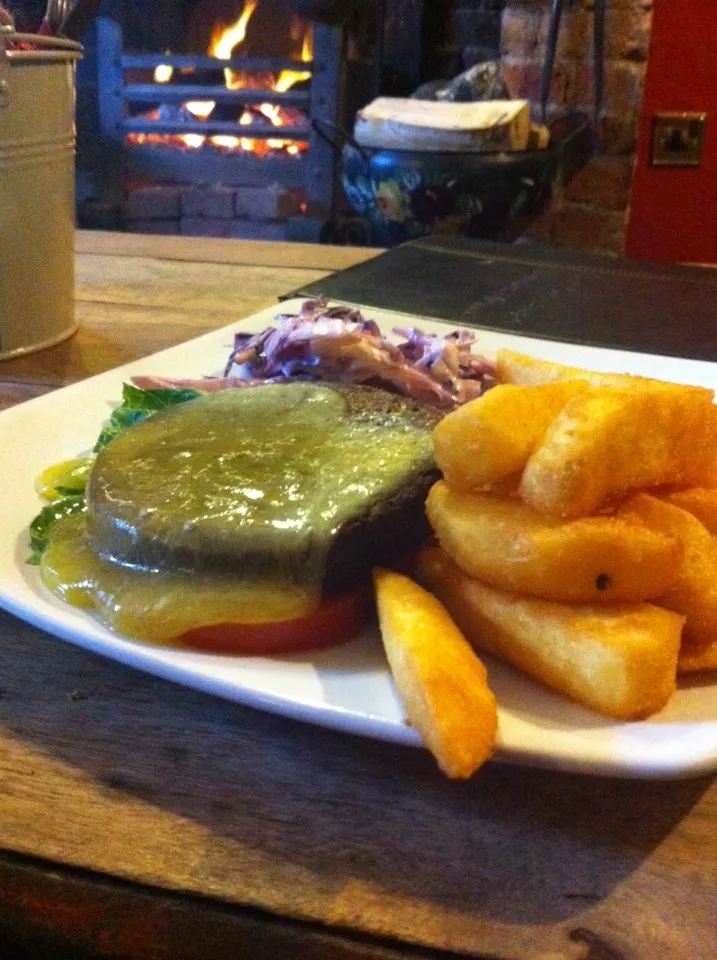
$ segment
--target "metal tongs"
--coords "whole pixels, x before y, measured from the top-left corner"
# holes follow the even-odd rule
[[[594,125],[597,130],[603,99],[603,79],[604,57],[605,25],[607,0],[593,0],[594,18],[593,41],[593,76],[594,98]],[[564,0],[552,0],[552,6],[547,43],[546,55],[541,76],[541,120],[545,124],[552,82],[559,30],[564,6]]]

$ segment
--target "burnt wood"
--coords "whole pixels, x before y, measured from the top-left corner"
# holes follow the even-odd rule
[[[296,13],[293,0],[260,0],[246,25],[246,34],[240,50],[248,56],[261,56],[272,55],[288,57],[301,51],[301,42],[292,37],[289,27],[291,19]],[[228,27],[236,23],[244,8],[243,0],[198,0],[191,15],[187,29],[187,49],[200,54],[207,50],[217,25]]]

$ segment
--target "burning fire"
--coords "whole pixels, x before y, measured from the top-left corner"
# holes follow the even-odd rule
[[[154,72],[154,79],[156,83],[166,83],[171,80],[173,73],[173,69],[170,65],[159,65]]]
[[[294,156],[306,148],[306,144],[278,138],[259,139],[222,135],[207,137],[202,134],[188,133],[179,138],[187,148],[198,149],[208,142],[219,148],[227,150],[243,149],[261,156],[272,150],[284,150]],[[237,71],[227,68],[224,72],[226,89],[264,89],[284,93],[296,84],[311,77],[310,70],[283,70],[278,74]],[[249,22],[257,7],[259,0],[245,0],[243,11],[235,23],[227,28],[219,27],[215,28],[208,50],[209,55],[221,60],[229,60],[241,53],[236,49],[244,43]],[[269,102],[245,108],[239,120],[240,125],[247,126],[266,118],[273,126],[280,128],[294,122],[291,111]],[[312,59],[312,27],[293,16],[289,27],[291,39],[299,53],[298,59],[304,64]],[[199,120],[209,120],[216,106],[216,101],[195,100],[183,104],[183,108]],[[154,71],[154,83],[169,83],[174,73],[172,66],[161,64]],[[164,142],[178,138],[151,134],[130,135],[135,142]]]
[[[209,53],[220,59],[229,60],[235,47],[243,43],[246,37],[246,32],[249,21],[258,4],[258,0],[245,0],[245,5],[241,15],[233,26],[227,29],[217,28],[211,43]]]

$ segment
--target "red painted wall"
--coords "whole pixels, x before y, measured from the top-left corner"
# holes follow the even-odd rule
[[[706,262],[717,263],[717,0],[655,0],[650,50],[638,134],[637,156],[628,217],[625,252],[628,257],[658,261]],[[708,113],[705,147],[701,166],[694,168],[658,168],[649,166],[652,117],[657,112],[704,112]]]

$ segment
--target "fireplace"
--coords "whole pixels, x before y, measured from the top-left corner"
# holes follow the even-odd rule
[[[96,101],[104,195],[127,197],[125,202],[113,200],[111,225],[143,231],[257,238],[317,240],[336,210],[339,184],[333,132],[349,123],[352,111],[371,96],[371,65],[357,54],[356,43],[347,51],[347,34],[341,26],[311,22],[296,15],[292,0],[198,0],[184,24],[181,39],[176,27],[171,42],[156,50],[141,49],[120,17],[101,16],[96,23]],[[80,206],[80,224],[94,226],[91,218],[108,206],[91,202]],[[77,114],[82,128],[82,88]]]
[[[161,180],[220,181],[228,184],[277,180],[284,185],[304,187],[310,200],[327,208],[331,201],[331,149],[317,132],[321,123],[337,123],[340,57],[338,32],[327,27],[305,25],[302,45],[303,61],[266,56],[261,59],[232,57],[234,35],[230,29],[220,35],[229,39],[213,55],[125,53],[120,25],[104,17],[98,24],[98,41],[106,64],[101,68],[99,90],[101,131],[104,137],[115,142],[124,155],[127,173]]]

